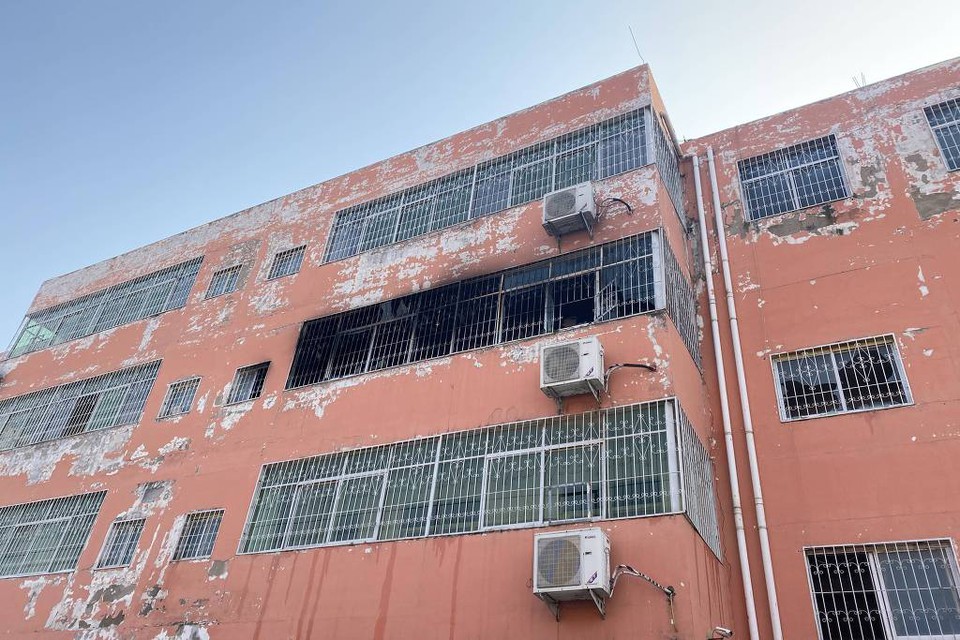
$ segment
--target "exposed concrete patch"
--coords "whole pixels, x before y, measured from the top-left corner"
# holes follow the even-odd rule
[[[207,574],[209,582],[216,579],[225,579],[228,575],[228,561],[222,560],[213,560]]]
[[[924,193],[918,188],[914,188],[910,190],[910,196],[914,203],[921,219],[928,220],[934,217],[947,212],[960,210],[960,193],[941,192],[929,193]]]

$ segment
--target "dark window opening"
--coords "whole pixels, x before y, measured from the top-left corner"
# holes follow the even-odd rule
[[[587,273],[554,282],[552,288],[553,310],[553,330],[557,330],[593,322],[595,319],[596,273]]]
[[[526,338],[543,333],[545,302],[544,289],[541,285],[535,287],[504,293],[503,301],[502,341],[509,341]]]
[[[83,396],[78,399],[62,432],[62,437],[72,436],[83,432],[85,427],[93,414],[99,400],[101,394],[90,394],[92,395]]]

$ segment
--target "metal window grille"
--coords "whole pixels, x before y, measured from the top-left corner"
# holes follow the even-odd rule
[[[848,197],[849,194],[835,137],[831,135],[740,161],[738,167],[748,219],[753,220],[797,210]]]
[[[200,377],[190,378],[170,384],[159,414],[159,418],[169,417],[189,413],[197,390],[200,382]]]
[[[11,449],[97,430],[135,423],[140,420],[146,400],[159,370],[160,360],[150,363],[125,369],[6,399],[0,401],[0,451]]]
[[[718,525],[716,496],[713,483],[714,468],[708,452],[681,408],[677,407],[681,449],[681,464],[682,468],[684,511],[696,530],[718,558],[723,558]]]
[[[96,492],[14,505],[0,508],[0,577],[4,578],[70,571],[75,569],[80,555],[88,539],[106,492]]]
[[[902,638],[960,638],[960,591],[955,553],[948,540],[902,542],[808,548],[806,552],[808,574],[818,628],[821,640],[892,640]]]
[[[173,561],[205,558],[209,557],[212,553],[224,511],[223,509],[195,512],[187,514],[173,557]]]
[[[662,180],[676,212],[682,223],[686,228],[686,218],[683,205],[683,180],[680,168],[680,162],[675,145],[661,120],[665,117],[648,109],[647,113],[655,122],[649,127],[652,133],[654,150],[658,172]]]
[[[298,273],[301,267],[306,247],[304,245],[298,247],[286,250],[275,254],[269,273],[268,279],[274,279]]]
[[[954,170],[960,169],[960,97],[934,105],[925,108],[925,114],[949,169]]]
[[[649,109],[643,108],[491,160],[436,180],[336,212],[324,258],[329,262],[457,224],[466,220],[490,214],[538,199],[549,192],[586,181],[604,178],[637,168],[649,163],[646,119]],[[676,163],[676,158],[663,157],[671,163]]]
[[[468,280],[337,315],[307,321],[302,327],[286,387],[292,388],[557,331],[570,326],[613,319],[665,308],[660,232],[654,231],[568,254],[520,268]],[[690,312],[682,308],[677,314]]]
[[[109,329],[184,306],[203,258],[197,258],[53,307],[39,311],[26,317],[10,347],[11,358]]]
[[[909,404],[913,401],[893,335],[888,335],[832,344],[774,356],[773,360],[781,420],[786,421],[850,412],[873,410]]]
[[[209,299],[230,293],[237,289],[242,265],[236,265],[231,267],[215,272],[212,277],[204,298]]]
[[[667,312],[677,329],[684,344],[697,366],[701,367],[702,360],[700,348],[700,331],[697,318],[696,299],[692,286],[681,270],[668,242],[662,242],[663,254],[664,274]]]
[[[96,565],[97,568],[112,568],[128,566],[132,561],[145,524],[145,519],[140,518],[113,522],[111,526],[102,551]]]
[[[255,399],[261,395],[266,376],[270,363],[267,362],[238,369],[232,384],[227,404],[233,404]]]
[[[602,411],[521,422],[264,465],[252,502],[240,545],[241,554],[327,545],[464,533],[504,528],[537,526],[557,522],[648,516],[684,511],[679,448],[697,447],[685,472],[702,476],[683,480],[697,495],[689,503],[698,512],[689,517],[711,546],[718,540],[716,517],[707,514],[713,503],[713,470],[694,431],[688,427],[678,447],[677,403],[672,399]]]

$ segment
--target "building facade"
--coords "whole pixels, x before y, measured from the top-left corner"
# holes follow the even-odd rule
[[[953,60],[791,111],[679,145],[648,67],[640,67],[515,114],[44,283],[0,367],[0,596],[6,637],[77,638],[709,638],[725,627],[741,638],[845,638],[960,637],[960,594],[954,531],[960,523],[956,375],[960,268],[952,253],[960,244],[960,60]],[[558,615],[533,594],[535,534],[600,527],[610,539],[610,565],[635,568],[621,577],[602,617],[592,602],[562,603]],[[602,391],[555,400],[541,390],[543,350],[594,337],[603,348]],[[589,182],[597,221],[592,230],[551,237],[542,225],[544,195]]]

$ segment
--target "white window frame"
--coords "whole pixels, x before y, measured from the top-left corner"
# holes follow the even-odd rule
[[[864,553],[867,557],[884,632],[889,640],[956,640],[957,634],[941,635],[904,636],[896,634],[892,621],[890,601],[878,556],[881,553],[888,553],[887,547],[905,546],[908,551],[913,550],[907,545],[915,545],[918,549],[922,544],[928,549],[947,548],[949,570],[953,576],[955,587],[960,588],[960,566],[958,566],[956,549],[953,539],[940,538],[935,539],[888,542],[806,546],[802,554],[814,618],[814,622],[819,640],[834,640],[830,638],[824,638],[819,622],[817,618],[820,612],[816,600],[815,588],[807,558],[811,552],[815,553],[827,550],[845,550]]]
[[[219,269],[212,274],[206,291],[204,295],[204,300],[212,299],[235,292],[240,289],[240,278],[243,265],[242,263]],[[232,277],[233,281],[230,289],[220,288],[215,288],[219,276],[225,279]]]
[[[196,395],[199,388],[199,384],[202,379],[202,376],[194,376],[174,381],[169,384],[158,414],[157,419],[160,420],[189,414],[193,408],[193,404],[196,399]],[[178,385],[184,385],[191,382],[196,382],[191,399],[190,405],[187,410],[175,413],[168,413],[170,399],[173,388]]]
[[[899,343],[893,333],[855,338],[803,348],[787,352],[780,352],[771,355],[770,360],[779,416],[782,423],[789,423],[835,416],[899,408],[914,405],[915,401],[908,381]],[[837,393],[842,408],[840,410],[797,417],[790,417],[787,412],[779,376],[778,362],[803,357],[810,355],[829,355],[833,363],[834,376],[839,369],[836,365],[836,356],[837,348],[862,341],[867,342],[882,342],[890,346],[896,357],[895,365],[899,373],[906,402],[886,406],[849,409],[843,394],[843,387],[837,378]]]
[[[749,223],[761,221],[806,210],[833,202],[837,202],[851,198],[852,194],[849,179],[847,175],[848,170],[841,151],[840,138],[837,134],[829,132],[822,135],[810,138],[791,144],[743,158],[737,160],[737,181],[743,207],[744,221]],[[745,162],[760,157],[784,151],[825,138],[834,138],[837,151],[836,159],[844,189],[844,195],[839,198],[834,198],[806,206],[801,205],[793,171],[824,163],[828,158],[780,170],[744,181],[740,167],[741,162]],[[786,178],[792,202],[799,206],[777,213],[761,215],[755,217],[749,205],[745,184],[773,176],[783,174]]]
[[[145,527],[146,521],[146,517],[128,517],[114,520],[111,524],[102,544],[93,568],[94,570],[124,568],[130,566],[136,555],[136,552]],[[143,523],[137,537],[131,557],[130,561],[120,564],[111,564],[109,565],[101,564],[104,559],[110,545],[113,542],[112,537],[116,527],[121,524],[138,521]]]
[[[204,509],[192,511],[184,515],[184,519],[177,537],[177,543],[171,556],[171,562],[182,562],[208,559],[212,556],[226,510],[222,508],[215,509]],[[179,556],[184,540],[184,535],[191,518],[208,515],[209,514],[219,514],[216,531],[213,536],[209,552],[202,555]]]
[[[608,510],[608,443],[612,440],[631,439],[641,434],[610,435],[600,417],[599,437],[547,444],[545,425],[540,426],[539,442],[537,446],[441,459],[445,439],[497,427],[492,425],[478,429],[437,434],[436,450],[431,461],[393,466],[392,452],[374,468],[348,474],[349,452],[338,464],[339,471],[320,478],[303,481],[286,481],[267,487],[273,489],[287,487],[292,493],[282,533],[278,532],[280,547],[247,551],[244,546],[257,525],[253,520],[267,467],[285,463],[295,463],[313,458],[297,458],[267,463],[262,466],[248,508],[243,531],[238,542],[237,556],[315,548],[419,539],[441,536],[464,535],[494,531],[525,529],[561,524],[655,517],[685,513],[688,507],[687,491],[695,491],[686,475],[689,455],[684,453],[681,430],[686,428],[699,440],[687,423],[674,396],[626,407],[630,409],[664,403],[664,427],[650,433],[663,433],[664,443],[668,450],[662,468],[656,470],[663,482],[666,493],[661,500],[669,507],[661,512],[610,516]],[[599,509],[595,513],[591,505],[589,516],[559,520],[547,520],[547,457],[551,452],[579,448],[599,447]],[[540,477],[538,510],[536,519],[510,524],[488,524],[485,513],[490,461],[530,454],[538,455]],[[476,528],[466,531],[436,533],[432,531],[434,510],[438,505],[439,466],[445,463],[482,460]],[[424,534],[397,538],[379,538],[391,474],[405,468],[427,466],[432,468]],[[358,539],[331,540],[332,530],[337,518],[345,481],[370,477],[382,477],[374,526],[370,535]],[[336,483],[323,542],[297,545],[288,544],[303,486]],[[417,442],[411,440],[392,443],[388,446]],[[352,452],[358,452],[379,447],[363,447]],[[501,425],[508,427],[538,420]],[[635,482],[647,476],[632,477]],[[470,496],[465,494],[456,499],[465,499]]]
[[[934,108],[946,103],[960,100],[960,96],[943,100],[927,105],[922,109],[924,119],[942,159],[944,165],[948,172],[955,172],[960,171],[960,157],[958,157],[958,162],[956,167],[951,167],[949,161],[947,154],[943,147],[937,134],[937,130],[943,128],[954,125],[960,126],[960,120],[940,124],[935,126],[931,122],[925,110],[929,108]]]

